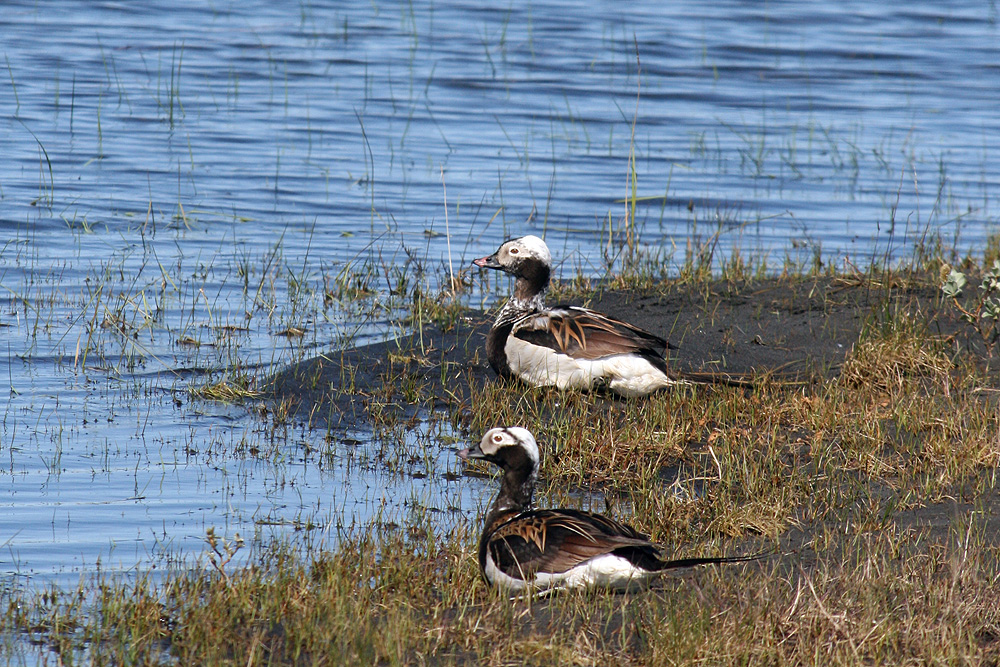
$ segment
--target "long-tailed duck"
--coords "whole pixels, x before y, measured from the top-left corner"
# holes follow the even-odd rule
[[[544,306],[543,296],[548,287],[551,270],[551,255],[543,239],[530,235],[507,241],[492,255],[474,260],[476,266],[504,271],[516,277],[514,294],[501,310],[487,338],[487,355],[490,365],[502,377],[515,377],[532,386],[555,386],[561,389],[589,389],[604,387],[624,396],[641,396],[683,380],[668,372],[665,357],[667,343],[664,339],[627,323],[586,308],[562,305],[551,307]]]
[[[659,546],[632,528],[601,515],[570,509],[530,509],[539,463],[539,450],[533,435],[523,427],[489,429],[479,444],[457,453],[462,460],[483,459],[503,468],[501,489],[486,519],[478,550],[480,568],[487,583],[509,593],[546,593],[554,590],[597,587],[622,590],[641,586],[667,570],[702,565],[752,561],[760,556],[732,557],[701,557],[661,560]]]

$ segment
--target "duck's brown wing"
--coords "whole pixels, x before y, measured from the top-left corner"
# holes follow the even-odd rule
[[[489,538],[487,548],[497,568],[509,576],[529,581],[539,573],[560,574],[592,558],[622,549],[637,550],[645,556],[644,560],[655,557],[656,548],[645,536],[631,528],[600,515],[566,509],[562,510],[536,510],[525,512],[496,526]]]
[[[578,358],[592,360],[623,354],[639,354],[645,357],[662,360],[667,348],[667,342],[660,337],[627,323],[589,309],[571,306],[559,306],[522,318],[512,328],[511,335],[529,344],[547,347],[559,353]]]

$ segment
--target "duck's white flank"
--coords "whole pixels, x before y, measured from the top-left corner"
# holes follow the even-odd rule
[[[510,335],[505,343],[504,350],[512,373],[524,382],[533,386],[555,386],[563,390],[587,390],[605,381],[608,388],[622,395],[632,397],[643,396],[675,382],[643,357],[632,354],[624,354],[592,360],[571,357],[544,346],[533,345]]]
[[[581,588],[605,588],[615,590],[627,590],[643,586],[660,573],[645,570],[634,565],[624,558],[609,553],[595,557],[560,573],[537,572],[530,581],[508,575],[497,568],[491,556],[487,554],[485,572],[487,579],[495,586],[510,593],[521,593],[527,591],[540,592]]]

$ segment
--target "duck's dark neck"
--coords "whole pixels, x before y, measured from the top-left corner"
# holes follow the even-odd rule
[[[517,272],[517,279],[514,292],[514,298],[525,301],[541,296],[548,287],[551,271],[547,264],[538,260],[528,260],[519,266]]]
[[[523,465],[507,468],[502,479],[500,492],[495,500],[490,512],[491,517],[511,511],[518,512],[525,511],[531,507],[534,488],[537,477],[535,466],[530,460],[525,460]]]
[[[518,273],[514,293],[515,297],[523,299],[529,299],[544,292],[548,286],[551,272],[549,267],[543,263],[535,261],[524,263]]]
[[[550,272],[549,267],[539,262],[532,262],[521,268],[522,272],[518,274],[513,294],[510,299],[501,310],[496,321],[497,325],[513,322],[526,315],[534,312],[538,312],[544,309],[544,295],[548,287]]]

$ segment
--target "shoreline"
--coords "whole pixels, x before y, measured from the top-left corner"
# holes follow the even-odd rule
[[[716,372],[761,379],[768,375],[811,381],[831,378],[868,327],[874,325],[880,310],[907,311],[915,324],[938,337],[954,340],[957,354],[965,350],[978,357],[986,351],[941,296],[939,288],[926,279],[886,286],[860,277],[838,276],[757,279],[737,285],[721,279],[702,285],[668,285],[664,288],[603,289],[571,302],[618,317],[670,341],[668,366],[686,372]],[[283,412],[318,427],[354,427],[365,423],[374,403],[392,406],[408,419],[419,405],[407,406],[397,383],[403,379],[419,388],[420,406],[447,410],[464,409],[472,386],[498,381],[485,359],[485,340],[493,314],[466,308],[448,330],[433,324],[416,333],[359,347],[328,351],[276,372],[263,384],[262,398]],[[996,362],[986,358],[987,368],[995,371]]]

